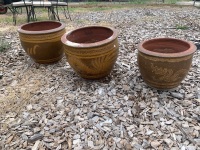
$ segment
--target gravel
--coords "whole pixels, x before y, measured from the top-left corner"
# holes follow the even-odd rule
[[[172,7],[171,6],[141,6],[105,11],[72,13],[73,22],[66,20],[68,30],[88,25],[100,25],[111,26],[119,30],[119,37],[120,51],[118,59],[113,70],[109,76],[103,79],[95,81],[90,81],[80,78],[72,69],[67,62],[65,57],[56,64],[48,65],[41,65],[34,62],[30,59],[21,47],[17,31],[4,33],[3,37],[12,45],[10,49],[0,54],[0,148],[7,150],[19,149],[21,150],[30,149],[37,150],[52,149],[56,150],[67,149],[73,149],[77,150],[82,149],[101,149],[105,150],[110,149],[168,149],[177,150],[181,149],[194,150],[199,150],[200,132],[200,83],[200,49],[195,52],[192,65],[189,73],[183,82],[176,88],[166,91],[162,91],[151,88],[144,83],[139,72],[137,64],[137,44],[143,40],[158,37],[172,37],[189,40],[198,45],[200,41],[200,36],[199,32],[200,28],[199,9],[192,7]],[[179,27],[185,27],[184,30]]]

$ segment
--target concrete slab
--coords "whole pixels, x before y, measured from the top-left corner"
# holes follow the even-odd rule
[[[180,2],[175,3],[178,5],[190,6],[194,5],[195,6],[198,6],[196,7],[200,6],[200,2],[197,2],[196,0],[195,5],[194,4],[194,1],[182,1]]]

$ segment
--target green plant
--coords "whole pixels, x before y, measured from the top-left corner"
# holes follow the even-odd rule
[[[10,48],[10,44],[6,41],[1,38],[0,39],[0,52],[3,52]]]
[[[189,27],[184,25],[176,25],[176,29],[186,30],[190,28]]]

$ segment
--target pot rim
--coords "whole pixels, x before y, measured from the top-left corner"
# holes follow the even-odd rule
[[[117,38],[118,34],[118,30],[111,27],[102,26],[98,26],[92,25],[94,26],[88,26],[75,29],[68,32],[64,34],[61,38],[62,43],[68,46],[78,48],[82,48],[97,47],[103,45],[112,41]],[[90,43],[78,43],[70,41],[66,38],[69,35],[73,32],[79,30],[89,28],[95,28],[93,27],[102,28],[106,28],[112,30],[110,31],[114,31],[113,32],[112,36],[111,36],[108,38],[104,40],[98,42]]]
[[[178,57],[182,57],[193,54],[197,49],[197,48],[191,41],[181,40],[183,39],[171,38],[167,38],[163,37],[161,38],[154,38],[147,40],[145,40],[139,43],[138,47],[138,51],[148,55],[160,57],[170,57],[174,58]],[[163,53],[155,52],[145,49],[143,46],[144,43],[149,42],[156,40],[165,40],[163,39],[170,40],[174,40],[186,43],[189,45],[189,48],[186,50],[182,52],[172,53]]]
[[[61,30],[65,28],[65,24],[61,22],[57,21],[35,21],[37,22],[32,22],[23,24],[19,26],[17,31],[20,33],[27,34],[36,34],[34,35],[39,34],[46,34],[56,32]],[[48,30],[34,31],[26,30],[22,29],[22,27],[28,25],[33,24],[37,24],[39,23],[60,23],[60,26],[59,27]]]

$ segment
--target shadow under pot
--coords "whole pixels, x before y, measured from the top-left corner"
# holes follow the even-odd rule
[[[117,59],[118,55],[118,51],[119,47],[117,38],[118,34],[117,30],[108,27],[98,26],[88,26],[71,31],[63,35],[61,40],[64,45],[64,51],[66,55],[67,61],[77,74],[79,74],[82,78],[89,79],[97,79],[102,78],[110,74],[111,71]]]
[[[137,59],[140,72],[144,81],[150,86],[159,89],[169,89],[177,87],[184,79],[188,73],[189,70],[191,66],[193,55],[193,54],[196,50],[196,46],[192,43],[187,41],[173,38],[154,38],[156,39],[152,39],[141,42],[138,47],[138,55]]]
[[[35,62],[43,64],[49,63],[53,63],[59,61],[63,56],[63,46],[61,40],[60,40],[62,36],[66,31],[65,30],[65,24],[55,21],[42,21],[38,22],[28,23],[23,25],[18,28],[19,37],[23,48],[26,52]]]

